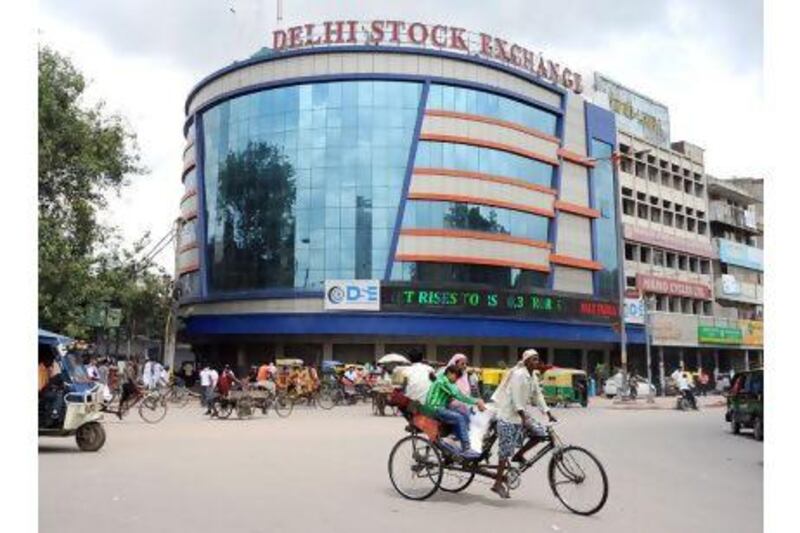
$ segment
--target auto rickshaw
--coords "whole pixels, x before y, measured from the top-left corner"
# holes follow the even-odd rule
[[[567,405],[574,403],[578,403],[584,407],[588,407],[588,380],[586,372],[576,369],[552,367],[542,372],[540,381],[544,398],[549,405],[554,405],[558,404]]]
[[[482,384],[482,396],[485,401],[489,401],[492,395],[499,385],[508,370],[509,369],[497,368],[482,368],[480,371],[480,380]]]
[[[43,330],[39,330],[38,352],[40,371],[44,384],[39,393],[39,411],[38,432],[39,436],[64,437],[75,436],[78,447],[83,451],[97,451],[105,444],[106,434],[101,422],[102,391],[100,385],[90,380],[79,357],[66,351],[66,345],[71,339]],[[49,371],[57,364],[55,375]]]

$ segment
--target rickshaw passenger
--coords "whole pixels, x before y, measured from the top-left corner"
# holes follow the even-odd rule
[[[476,405],[480,411],[487,409],[482,399],[475,399],[462,393],[455,384],[464,371],[452,365],[446,368],[443,374],[438,377],[431,386],[428,392],[425,405],[426,410],[433,413],[434,417],[440,421],[453,426],[461,445],[461,456],[470,459],[477,459],[481,453],[470,450],[469,436],[468,432],[469,424],[469,413],[462,411],[448,408],[449,402],[454,399],[469,405]]]
[[[469,381],[469,377],[467,371],[467,365],[468,361],[466,356],[462,353],[457,353],[452,356],[447,365],[438,371],[437,375],[443,373],[446,367],[454,366],[460,369],[462,373],[455,383],[460,392],[466,396],[470,396],[472,393],[472,389]],[[469,409],[467,405],[453,398],[448,404],[448,408],[468,413]]]
[[[319,388],[320,382],[319,376],[317,370],[313,365],[308,368],[308,373],[310,389],[312,392],[317,390]]]

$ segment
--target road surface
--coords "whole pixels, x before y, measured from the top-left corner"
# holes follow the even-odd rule
[[[543,462],[528,471],[510,500],[500,500],[485,484],[476,482],[462,494],[439,493],[423,503],[404,500],[392,489],[386,469],[390,448],[404,434],[402,418],[371,416],[369,405],[335,408],[331,412],[299,407],[288,419],[258,415],[249,420],[208,420],[196,406],[171,410],[161,424],[144,424],[134,412],[121,422],[107,418],[108,442],[99,453],[78,452],[73,439],[39,438],[39,520],[41,532],[65,533],[95,530],[118,533],[368,531],[387,533],[413,530],[470,532],[507,531],[612,532],[701,532],[752,533],[762,531],[763,446],[748,434],[733,436],[724,421],[722,407],[687,413],[670,410],[620,410],[601,400],[588,409],[556,409],[561,437],[592,450],[603,462],[611,482],[608,503],[597,515],[587,518],[568,513],[549,491]]]

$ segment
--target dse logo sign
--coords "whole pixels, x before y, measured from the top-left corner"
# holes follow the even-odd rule
[[[326,280],[324,294],[324,309],[327,311],[350,310],[380,311],[380,280]]]

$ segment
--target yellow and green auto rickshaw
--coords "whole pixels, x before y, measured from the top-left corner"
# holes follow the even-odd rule
[[[479,373],[482,386],[482,396],[487,402],[499,385],[508,369],[500,368],[482,368]]]
[[[576,369],[555,367],[551,367],[541,374],[540,382],[542,386],[542,391],[546,402],[550,405],[555,405],[557,404],[566,405],[577,403],[584,407],[588,407],[588,380],[586,372]]]

